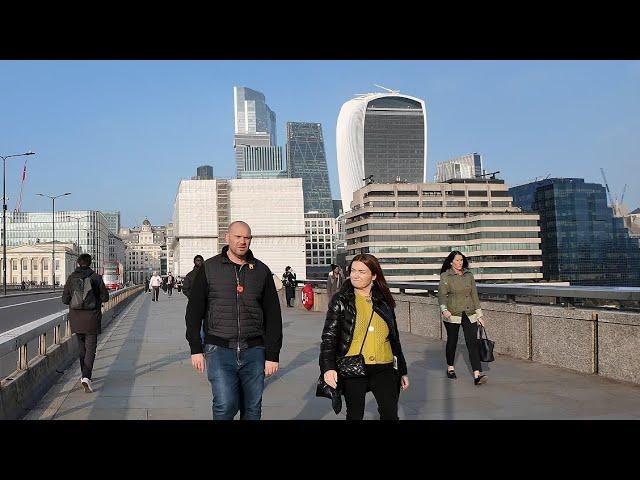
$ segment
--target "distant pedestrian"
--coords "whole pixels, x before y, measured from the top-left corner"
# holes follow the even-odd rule
[[[78,257],[76,270],[67,278],[62,295],[62,302],[69,306],[68,319],[70,323],[71,333],[75,333],[79,347],[79,359],[82,374],[80,380],[86,393],[93,392],[91,380],[97,345],[97,337],[101,332],[102,304],[109,300],[109,293],[101,277],[90,268],[92,257],[85,253]]]
[[[441,269],[440,281],[438,289],[438,299],[447,335],[446,351],[447,369],[447,377],[451,379],[457,378],[454,367],[454,363],[460,325],[462,326],[471,364],[473,370],[474,384],[479,385],[486,383],[488,377],[481,374],[482,370],[478,338],[478,324],[484,326],[483,317],[476,286],[473,275],[468,268],[468,260],[460,251],[453,251],[446,258]]]
[[[334,294],[338,292],[341,288],[345,281],[344,275],[342,273],[341,269],[338,265],[332,264],[331,266],[331,270],[328,275],[327,280],[327,302],[330,302]]]
[[[194,264],[194,268],[186,275],[183,281],[182,287],[182,291],[187,298],[189,298],[193,281],[197,273],[202,266],[204,262],[204,258],[200,255],[196,255],[193,260]],[[203,344],[204,344],[205,335],[204,330],[204,322],[200,332],[201,339]],[[205,313],[205,317],[202,317],[206,319],[206,311]]]
[[[186,337],[190,347],[192,365],[198,372],[205,372],[205,357],[207,374],[212,390],[212,412],[214,420],[232,420],[239,410],[241,420],[260,420],[265,376],[270,376],[277,372],[279,364],[279,355],[282,344],[282,320],[279,300],[270,270],[265,264],[255,258],[249,247],[252,239],[249,225],[240,221],[230,223],[226,237],[227,244],[220,254],[206,260],[198,270],[191,285],[185,318],[186,324]],[[199,331],[205,317],[205,356]]]
[[[21,283],[21,290],[24,290],[22,291],[26,290],[26,282],[23,280]]]
[[[295,307],[290,303],[295,297],[296,278],[296,274],[292,270],[290,266],[287,266],[284,273],[282,277],[282,282],[285,287],[285,294],[287,305],[287,307]]]
[[[149,286],[153,289],[152,294],[152,301],[158,301],[159,297],[159,293],[160,287],[161,287],[163,282],[161,277],[159,275],[158,276],[156,271],[154,271],[152,276],[149,281]]]
[[[149,292],[149,278],[147,277],[145,277],[145,292]]]
[[[166,280],[167,290],[168,296],[172,296],[172,291],[174,287],[175,281],[175,279],[171,272],[169,272]]]

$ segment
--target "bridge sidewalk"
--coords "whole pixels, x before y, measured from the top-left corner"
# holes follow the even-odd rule
[[[185,297],[175,291],[172,298],[161,294],[159,303],[151,302],[150,295],[142,294],[100,335],[93,377],[94,393],[85,394],[79,383],[80,371],[76,361],[25,419],[211,419],[211,390],[205,374],[198,373],[191,366],[184,326]],[[450,380],[445,377],[444,342],[408,334],[401,334],[411,382],[410,390],[401,394],[399,418],[410,419],[640,419],[640,387],[603,378],[498,355],[493,364],[484,364],[490,382],[477,388],[473,383],[464,344],[459,345],[456,363],[458,380]],[[319,373],[317,362],[323,314],[284,307],[284,340],[279,373],[266,381],[263,403],[263,419],[343,419],[345,412],[335,415],[331,409],[329,400],[315,397],[315,383]],[[375,400],[368,394],[365,418],[377,418]]]

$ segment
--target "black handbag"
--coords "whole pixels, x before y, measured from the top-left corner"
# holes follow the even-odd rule
[[[328,385],[324,380],[322,372],[317,382],[316,395],[318,397],[323,397],[331,399],[332,403],[332,407],[336,415],[339,414],[342,408],[342,404],[341,391],[339,386],[337,390]]]
[[[487,334],[485,329],[482,325],[478,325],[478,329],[479,339],[478,337],[480,356],[480,360],[483,362],[490,362],[494,361],[494,356],[493,351],[495,342],[488,339]],[[484,333],[484,339],[482,334]]]
[[[343,379],[363,377],[366,377],[364,356],[362,355],[362,351],[374,313],[373,307],[372,312],[360,350],[357,355],[345,356],[336,358],[336,364],[338,375]]]

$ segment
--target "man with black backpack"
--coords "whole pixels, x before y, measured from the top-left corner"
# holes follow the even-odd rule
[[[67,278],[62,295],[62,302],[70,307],[68,317],[72,333],[76,334],[79,346],[79,358],[82,374],[80,380],[86,393],[92,392],[91,377],[97,346],[97,336],[101,333],[102,303],[109,301],[109,293],[101,276],[94,272],[90,267],[92,260],[91,255],[85,253],[80,255],[77,260],[78,268]]]

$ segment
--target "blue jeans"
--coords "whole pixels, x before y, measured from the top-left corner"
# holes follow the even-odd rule
[[[207,375],[212,387],[212,412],[214,420],[232,420],[240,409],[240,420],[260,420],[261,414],[262,393],[264,388],[265,348],[261,346],[244,349],[239,352],[235,349],[227,348],[206,343],[205,348]]]

